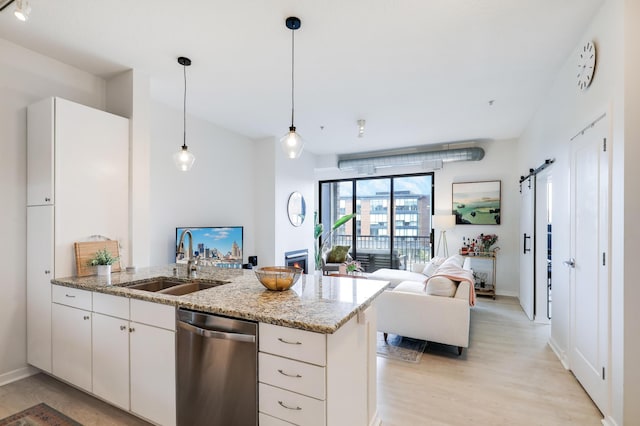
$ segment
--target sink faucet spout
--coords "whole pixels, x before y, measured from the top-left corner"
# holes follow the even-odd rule
[[[185,229],[180,236],[178,245],[176,249],[176,253],[184,255],[184,240],[185,236],[189,237],[188,255],[187,266],[187,276],[193,276],[196,269],[194,256],[193,253],[193,235],[189,229]]]

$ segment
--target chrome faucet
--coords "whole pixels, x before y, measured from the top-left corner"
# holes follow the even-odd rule
[[[176,252],[180,254],[184,255],[184,242],[185,234],[189,236],[188,258],[187,265],[187,274],[189,277],[193,276],[196,270],[195,261],[193,254],[193,237],[191,231],[188,229],[186,229],[181,233],[180,237]]]

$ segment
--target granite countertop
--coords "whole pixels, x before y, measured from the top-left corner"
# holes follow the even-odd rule
[[[198,271],[193,278],[187,278],[185,265],[170,264],[165,266],[139,269],[135,272],[117,272],[108,277],[96,276],[57,278],[50,281],[54,284],[166,304],[184,308],[322,333],[333,333],[350,319],[368,307],[371,303],[388,285],[387,281],[324,276],[302,275],[295,285],[288,291],[281,292],[269,291],[260,283],[253,270],[208,268]],[[126,286],[136,282],[150,281],[161,277],[189,281],[213,282],[223,284],[212,288],[180,296],[169,295],[127,288]]]

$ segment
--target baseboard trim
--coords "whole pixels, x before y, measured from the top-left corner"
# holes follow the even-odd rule
[[[605,426],[618,426],[615,420],[610,416],[606,416],[606,417],[602,419],[602,424]]]
[[[570,366],[565,352],[562,350],[560,348],[554,340],[550,337],[548,341],[548,344],[566,370],[570,370]]]
[[[20,368],[6,373],[0,374],[0,386],[2,386],[24,378],[37,374],[39,370],[35,368],[30,366],[25,366],[27,367]]]
[[[519,293],[518,292],[510,291],[498,291],[500,292],[496,292],[496,296],[502,296],[513,297],[518,298]]]

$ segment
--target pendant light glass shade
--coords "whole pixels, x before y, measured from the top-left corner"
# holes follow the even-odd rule
[[[28,0],[16,0],[16,7],[14,12],[14,16],[19,20],[24,22],[28,20],[31,11],[31,7]]]
[[[303,150],[304,146],[304,142],[301,136],[295,131],[295,127],[291,126],[289,131],[280,139],[281,145],[283,150],[289,159],[294,159],[298,158],[301,154]]]
[[[288,131],[280,140],[282,148],[288,159],[297,159],[302,153],[304,146],[304,142],[301,136],[296,131],[294,123],[294,62],[294,55],[295,49],[294,38],[295,30],[299,29],[301,25],[300,19],[296,17],[288,17],[285,22],[287,28],[291,30],[292,38],[291,82],[291,125]]]
[[[189,171],[193,165],[195,161],[195,156],[190,152],[189,152],[187,147],[183,146],[180,150],[173,155],[173,159],[176,166],[179,170],[184,171]]]
[[[184,78],[184,87],[183,110],[183,144],[180,150],[173,155],[173,159],[176,166],[180,171],[189,171],[192,167],[195,161],[195,156],[190,152],[188,150],[186,143],[186,95],[187,91],[186,80],[186,67],[191,65],[191,59],[184,57],[178,57],[178,63],[183,66]]]

